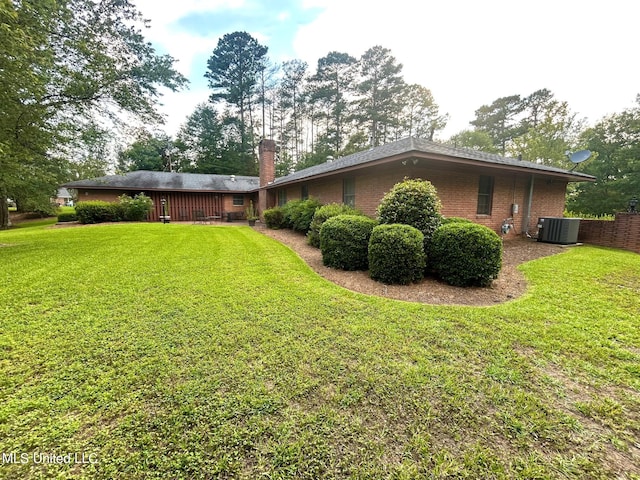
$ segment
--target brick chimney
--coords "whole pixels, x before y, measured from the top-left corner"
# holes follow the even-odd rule
[[[259,174],[260,186],[258,207],[260,216],[262,219],[262,212],[268,208],[268,193],[265,187],[275,180],[275,158],[276,144],[274,140],[266,139],[261,139],[259,146]]]

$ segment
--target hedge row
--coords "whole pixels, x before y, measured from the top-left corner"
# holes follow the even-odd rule
[[[488,228],[459,217],[444,218],[440,213],[441,204],[435,188],[430,182],[417,179],[406,179],[393,187],[383,198],[377,210],[380,225],[349,206],[334,203],[322,206],[314,199],[290,201],[286,205],[263,212],[268,228],[290,228],[308,233],[308,243],[320,247],[325,265],[346,270],[369,270],[372,278],[388,284],[404,284],[419,281],[427,269],[452,285],[461,286],[487,286],[497,277],[502,265],[502,242],[499,236]]]
[[[57,218],[57,222],[61,223],[77,221],[77,217],[76,213],[72,212],[66,212],[58,214]]]
[[[146,219],[153,206],[152,200],[144,194],[139,194],[132,198],[126,195],[120,196],[118,203],[112,203],[98,200],[92,201],[79,202],[75,208],[77,219],[84,224],[90,224],[108,222],[131,221],[142,221]]]
[[[273,229],[287,228],[302,232],[308,232],[315,212],[321,205],[319,201],[312,198],[305,200],[293,200],[288,202],[283,206],[268,209],[263,212],[263,216],[267,227]]]

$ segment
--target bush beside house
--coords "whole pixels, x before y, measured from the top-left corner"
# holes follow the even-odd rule
[[[428,244],[434,232],[440,225],[442,221],[442,217],[440,213],[441,205],[436,189],[430,182],[419,179],[407,179],[397,184],[388,192],[384,196],[377,210],[378,218],[381,224],[403,224],[412,226],[423,233],[425,246]]]
[[[281,229],[284,225],[284,213],[282,207],[275,207],[263,211],[263,215],[266,226],[271,229]]]
[[[144,221],[153,207],[152,199],[143,194],[139,194],[132,198],[126,195],[120,195],[118,203],[112,203],[98,200],[92,201],[79,202],[75,208],[78,221],[84,224],[90,224],[108,222],[131,221]]]
[[[487,286],[497,277],[502,265],[502,240],[494,231],[482,225],[471,223],[452,222],[441,226],[434,233],[430,246],[431,264],[439,277],[448,283],[455,286]]]
[[[320,248],[320,230],[325,221],[333,217],[340,215],[363,215],[362,213],[350,206],[344,204],[332,203],[320,207],[316,210],[312,219],[308,235],[308,243],[316,248]]]
[[[324,265],[345,270],[368,270],[368,246],[371,233],[377,222],[365,216],[359,215],[337,215],[326,220],[320,230],[320,246]]]
[[[387,284],[408,284],[422,279],[425,266],[425,256],[423,244],[424,236],[419,230],[409,225],[399,224],[376,225],[371,234],[368,249],[368,258],[371,278]]]
[[[293,200],[288,202],[282,207],[283,217],[282,227],[306,233],[309,229],[314,214],[317,208],[321,207],[321,204],[318,200],[311,198],[304,200]]]
[[[321,249],[324,265],[345,270],[368,270],[372,279],[388,284],[408,284],[422,279],[428,262],[430,273],[434,273],[449,284],[457,286],[487,286],[497,277],[502,265],[502,241],[498,235],[488,228],[461,217],[444,218],[440,213],[441,204],[435,188],[430,182],[418,179],[405,179],[386,193],[377,209],[380,224],[347,205],[334,203],[323,206],[315,199],[289,201],[285,206],[264,210],[265,222],[269,228],[288,228],[308,233],[308,243]]]

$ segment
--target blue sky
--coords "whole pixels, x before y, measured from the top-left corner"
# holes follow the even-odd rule
[[[275,62],[298,58],[308,62],[313,72],[318,59],[334,50],[348,53],[357,58],[374,44],[387,47],[404,67],[403,74],[408,82],[421,84],[431,90],[442,111],[450,114],[449,125],[441,135],[443,139],[469,126],[476,109],[502,96],[518,94],[525,96],[541,88],[549,88],[558,99],[567,101],[572,111],[589,123],[633,105],[640,88],[640,71],[637,58],[637,22],[640,17],[640,2],[628,0],[591,1],[563,0],[538,0],[534,2],[515,2],[511,0],[396,0],[384,3],[354,0],[179,0],[173,3],[154,0],[137,0],[136,4],[152,25],[144,34],[161,53],[168,53],[178,60],[176,67],[192,81],[190,90],[165,95],[163,111],[168,117],[166,131],[173,135],[198,103],[205,101],[209,94],[204,76],[208,59],[222,35],[235,31],[246,31],[269,49],[269,57]]]
[[[269,55],[273,58],[287,59],[295,56],[293,45],[296,34],[299,28],[314,21],[323,9],[317,8],[303,8],[299,1],[291,0],[276,0],[268,2],[256,1],[247,2],[241,7],[225,7],[210,11],[199,12],[195,11],[188,12],[169,25],[170,30],[177,33],[182,32],[197,38],[206,39],[211,37],[212,33],[219,36],[236,31],[247,31],[257,38],[261,43],[269,48]],[[190,76],[192,87],[199,88],[207,85],[203,77],[206,70],[207,60],[212,52],[201,52],[194,57],[191,65]]]

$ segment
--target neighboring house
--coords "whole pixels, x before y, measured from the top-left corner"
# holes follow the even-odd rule
[[[52,201],[59,206],[73,206],[73,198],[71,194],[66,188],[62,187],[57,190],[57,195]]]
[[[93,199],[115,201],[119,195],[143,192],[153,198],[155,209],[149,220],[158,220],[161,213],[161,198],[168,200],[172,220],[189,220],[195,210],[203,210],[207,216],[225,216],[229,211],[241,216],[251,200],[257,203],[259,211],[297,199],[313,197],[324,203],[338,202],[350,204],[372,216],[385,193],[406,177],[428,180],[437,188],[442,204],[442,215],[463,217],[484,225],[498,232],[506,219],[511,219],[516,233],[535,233],[538,217],[561,217],[564,213],[566,188],[569,182],[595,181],[595,177],[581,173],[468,149],[457,148],[425,140],[409,137],[404,139],[298,171],[283,177],[275,178],[276,143],[272,140],[262,140],[259,147],[260,177],[253,177],[138,171],[121,176],[116,175],[68,183],[64,187],[78,189],[78,201]]]
[[[468,149],[459,148],[411,137],[317,165],[276,179],[272,165],[275,154],[275,141],[263,140],[260,145],[261,171],[260,210],[276,205],[281,205],[289,200],[313,197],[324,203],[336,202],[353,205],[368,215],[374,216],[382,197],[397,183],[408,177],[429,180],[436,188],[442,203],[441,213],[446,216],[459,216],[487,226],[498,233],[505,219],[513,219],[515,234],[536,233],[538,217],[563,217],[566,191],[569,182],[595,181],[595,176]]]
[[[121,175],[110,175],[93,179],[68,182],[64,187],[77,190],[77,201],[99,200],[115,202],[120,195],[126,194],[132,197],[142,192],[151,198],[154,204],[154,208],[149,217],[149,221],[158,221],[162,213],[162,199],[165,200],[166,213],[175,221],[187,221],[194,220],[201,215],[211,218],[226,218],[229,213],[235,218],[242,217],[251,200],[257,201],[258,177],[198,174],[170,172],[140,171],[134,171]]]

